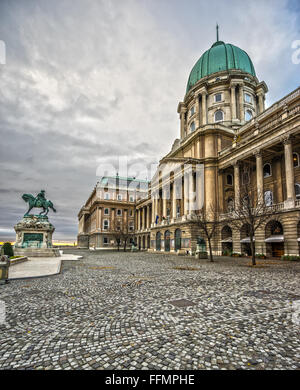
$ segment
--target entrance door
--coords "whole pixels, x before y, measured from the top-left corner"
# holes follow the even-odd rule
[[[272,243],[272,257],[280,257],[284,255],[284,243]]]
[[[166,252],[170,252],[170,233],[171,232],[167,231],[165,233],[165,250]]]

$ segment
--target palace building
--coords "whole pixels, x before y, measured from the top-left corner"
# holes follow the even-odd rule
[[[180,137],[174,141],[170,152],[161,159],[156,173],[149,184],[135,179],[123,179],[110,189],[116,196],[105,200],[105,192],[97,191],[97,186],[79,213],[79,224],[78,247],[100,248],[113,247],[113,231],[116,218],[123,219],[123,225],[131,224],[132,237],[143,250],[185,253],[194,251],[200,234],[194,217],[201,208],[217,210],[219,223],[214,242],[214,253],[219,254],[226,250],[241,253],[249,253],[249,239],[246,226],[237,231],[230,223],[230,211],[236,206],[239,189],[245,178],[241,168],[245,163],[253,168],[247,179],[256,192],[263,194],[266,203],[274,213],[274,218],[259,229],[255,235],[255,252],[277,257],[284,254],[299,255],[300,229],[300,128],[299,113],[300,91],[299,87],[265,110],[265,96],[268,91],[266,83],[258,79],[252,61],[245,51],[231,44],[227,44],[218,40],[201,56],[192,69],[188,79],[184,100],[177,105],[180,122]],[[122,185],[133,180],[137,182],[139,187],[134,194]],[[118,192],[125,194],[118,198]]]

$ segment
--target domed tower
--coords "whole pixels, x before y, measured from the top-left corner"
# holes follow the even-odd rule
[[[192,69],[189,76],[184,100],[177,105],[181,123],[180,130],[180,140],[177,145],[175,153],[185,158],[192,158],[199,159],[204,165],[204,190],[205,206],[209,207],[210,203],[214,207],[220,203],[219,197],[221,182],[218,178],[220,174],[218,167],[218,152],[232,145],[233,141],[238,129],[248,121],[264,111],[265,94],[269,90],[264,82],[259,82],[252,62],[248,54],[243,50],[232,44],[225,43],[218,39],[218,27],[217,29],[217,41],[201,56]]]
[[[248,54],[243,50],[233,45],[218,40],[218,33],[217,35],[217,41],[201,56],[192,69],[188,81],[184,101],[179,103],[178,112],[180,114],[181,126],[180,139],[183,140],[190,134],[208,125],[217,125],[233,130],[238,128],[257,115],[264,111],[264,106],[265,94],[268,90],[266,84],[257,79],[253,64]]]

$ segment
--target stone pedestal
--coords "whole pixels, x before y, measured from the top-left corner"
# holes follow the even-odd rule
[[[15,255],[19,255],[31,257],[58,257],[59,253],[58,249],[54,249],[52,245],[52,235],[55,229],[53,225],[49,221],[47,216],[38,216],[30,215],[23,218],[18,224],[14,226],[16,233],[16,241],[14,251]]]

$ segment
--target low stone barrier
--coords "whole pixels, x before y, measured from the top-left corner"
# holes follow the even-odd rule
[[[21,257],[15,258],[14,259],[10,259],[10,266],[11,266],[24,262],[28,261],[28,258],[25,256]]]

